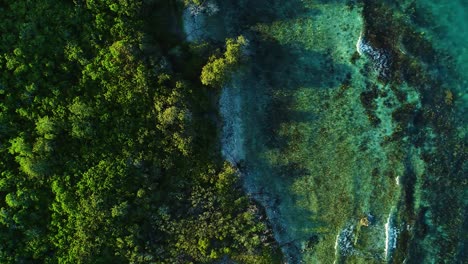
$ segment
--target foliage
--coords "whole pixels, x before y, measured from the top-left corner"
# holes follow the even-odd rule
[[[236,39],[226,39],[226,50],[223,55],[218,57],[214,55],[210,57],[208,63],[203,67],[201,75],[201,81],[204,85],[208,85],[215,86],[220,85],[229,78],[228,77],[239,63],[241,58],[242,52],[242,47],[247,44],[246,39],[242,36],[240,36]]]
[[[202,1],[200,0],[184,0],[184,4],[187,5],[193,4],[194,5],[201,5],[202,3]]]
[[[201,72],[201,66],[187,71],[182,68],[187,58],[200,60],[195,65],[201,65],[206,58],[188,48],[176,27],[180,14],[169,1],[109,1],[10,1],[0,3],[0,30],[5,33],[0,41],[0,153],[0,263],[168,263],[207,262],[227,256],[234,259],[246,254],[254,258],[269,259],[271,239],[264,224],[257,219],[259,213],[241,191],[236,170],[221,161],[216,146],[216,125],[208,116],[214,111],[207,93],[192,72]],[[242,39],[229,42],[224,60],[230,67],[238,61]],[[180,49],[177,54],[170,50]]]

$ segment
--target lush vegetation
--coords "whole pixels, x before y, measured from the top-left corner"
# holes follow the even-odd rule
[[[224,82],[228,81],[228,77],[238,65],[242,56],[242,49],[247,43],[243,36],[239,36],[236,40],[232,39],[227,39],[226,44],[226,50],[223,55],[212,55],[209,59],[208,63],[203,67],[201,75],[201,82],[206,85],[218,86]]]
[[[211,101],[217,90],[207,89],[199,80],[206,84],[219,84],[227,76],[218,67],[220,63],[230,70],[238,60],[243,38],[227,41],[226,51],[221,58],[211,57],[208,45],[191,46],[182,40],[179,2],[163,0],[109,0],[67,1],[51,0],[25,1],[7,0],[0,3],[0,153],[0,263],[207,263],[227,257],[242,263],[273,263],[275,252],[266,224],[258,220],[262,212],[242,193],[237,170],[219,158],[215,121],[216,113]]]

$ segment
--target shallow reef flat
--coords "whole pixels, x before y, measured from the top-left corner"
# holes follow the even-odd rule
[[[248,40],[245,62],[222,89],[219,103],[223,124],[221,141],[225,158],[238,167],[242,174],[245,190],[263,206],[287,263],[461,263],[465,260],[466,226],[466,158],[467,57],[466,46],[467,4],[463,1],[339,1],[261,1],[227,1],[220,5],[220,14],[206,18],[223,26],[224,30],[205,30],[203,39],[211,41],[242,35]]]

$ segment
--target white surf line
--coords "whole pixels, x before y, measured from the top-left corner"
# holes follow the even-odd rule
[[[384,250],[385,259],[387,259],[388,252],[389,240],[389,226],[390,218],[391,214],[390,214],[385,225],[385,237],[386,235],[385,244],[385,252]]]
[[[337,234],[334,248],[335,250],[335,258],[333,264],[336,264],[337,259],[339,256],[338,247],[338,243],[340,235],[341,232],[337,232],[339,233]]]
[[[392,210],[391,210],[387,219],[387,221],[385,225],[385,237],[386,235],[385,244],[385,249],[384,253],[385,257],[385,260],[388,260],[392,252],[392,250],[396,248],[397,236],[397,231],[395,227],[391,224],[393,214]]]
[[[358,53],[358,54],[362,56],[363,55],[362,46],[363,46],[362,39],[363,34],[361,30],[357,43],[356,44],[356,49]]]

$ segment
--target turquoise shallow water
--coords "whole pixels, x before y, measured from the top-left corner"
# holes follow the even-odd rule
[[[463,263],[467,257],[465,251],[467,225],[466,130],[468,43],[466,1],[271,1],[224,1],[219,3],[220,13],[206,18],[198,25],[204,30],[198,40],[221,41],[225,38],[243,35],[250,41],[245,53],[245,62],[222,89],[220,100],[220,112],[224,122],[221,141],[225,158],[240,168],[247,193],[263,205],[288,263]]]

